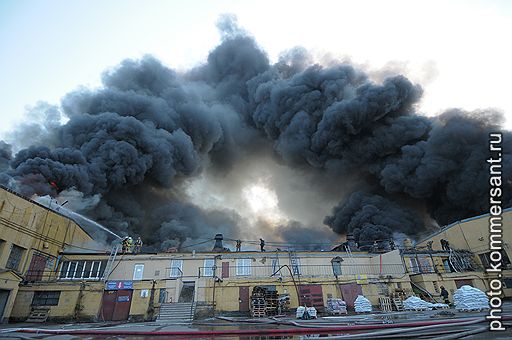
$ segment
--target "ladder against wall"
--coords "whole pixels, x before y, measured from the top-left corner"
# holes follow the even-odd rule
[[[119,251],[120,245],[116,243],[111,250],[107,263],[103,276],[105,282],[107,281],[113,269],[115,260]]]

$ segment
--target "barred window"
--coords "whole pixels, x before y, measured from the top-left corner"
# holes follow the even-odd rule
[[[61,291],[36,291],[33,298],[32,303],[33,306],[57,306],[59,302],[60,295]]]

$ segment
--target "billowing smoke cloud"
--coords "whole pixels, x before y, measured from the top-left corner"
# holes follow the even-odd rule
[[[400,74],[378,81],[350,64],[331,62],[326,66],[315,64],[310,54],[302,48],[295,48],[283,54],[274,65],[250,36],[236,25],[236,20],[228,16],[220,20],[222,43],[210,53],[205,64],[183,73],[173,71],[151,56],[136,60],[127,60],[102,75],[103,86],[95,90],[80,89],[65,96],[60,107],[37,105],[44,118],[36,127],[23,127],[12,135],[35,134],[34,145],[23,148],[11,159],[9,148],[0,143],[1,181],[28,195],[63,195],[72,192],[79,211],[122,234],[142,235],[145,242],[164,249],[221,232],[232,238],[271,233],[268,237],[296,243],[311,240],[313,235],[332,242],[333,236],[317,221],[282,221],[274,228],[259,228],[232,208],[200,206],[186,191],[196,179],[227,183],[215,186],[223,191],[211,194],[230,196],[252,180],[248,175],[248,165],[258,168],[270,161],[267,171],[275,171],[273,181],[284,211],[313,216],[335,207],[324,222],[338,234],[353,232],[360,241],[390,238],[393,232],[415,234],[424,229],[429,217],[441,224],[485,212],[488,200],[486,157],[488,132],[499,129],[501,115],[493,111],[467,112],[452,110],[432,119],[419,115],[415,108],[423,90]],[[504,138],[504,206],[511,204],[511,134],[506,132]],[[299,183],[298,178],[310,180],[308,188],[299,185],[288,193],[283,183]],[[298,199],[294,208],[294,194],[310,190],[307,201]],[[54,124],[63,117],[70,119],[65,125]]]

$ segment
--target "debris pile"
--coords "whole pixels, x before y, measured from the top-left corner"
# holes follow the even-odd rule
[[[455,292],[453,296],[454,304],[456,309],[460,311],[469,311],[480,310],[489,308],[489,301],[485,293],[478,289],[468,285],[464,285]]]
[[[341,299],[332,298],[328,298],[327,301],[327,311],[331,314],[347,314],[346,303],[346,302]]]
[[[363,296],[359,294],[354,303],[354,305],[356,313],[372,312],[372,306],[370,301]]]

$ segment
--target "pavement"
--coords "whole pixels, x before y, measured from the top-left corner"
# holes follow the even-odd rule
[[[260,319],[229,318],[230,321],[217,319],[207,319],[196,321],[192,324],[171,324],[159,322],[152,322],[134,323],[122,322],[67,324],[29,324],[23,323],[0,325],[0,339],[54,339],[58,340],[79,339],[148,339],[157,338],[161,339],[169,337],[136,335],[137,332],[206,331],[236,330],[291,329],[299,329],[303,327],[309,328],[322,326],[326,327],[350,325],[386,324],[419,321],[445,320],[466,318],[485,317],[488,312],[461,312],[451,309],[414,312],[415,311],[384,313],[375,313],[341,316],[329,316],[311,320],[299,320],[289,317],[274,319],[258,318]],[[81,335],[56,335],[40,333],[28,333],[20,332],[20,329],[36,329],[51,330],[73,330],[84,329],[92,332],[93,334]],[[472,339],[512,339],[512,319],[506,332],[485,332],[465,338]],[[304,335],[261,337],[263,339],[300,339],[323,336],[313,335]],[[503,315],[512,316],[512,301],[507,301],[503,307]],[[258,336],[228,336],[221,339],[260,339]],[[487,322],[475,325],[459,327],[461,331],[479,328],[487,325]],[[125,333],[121,335],[102,335],[93,333],[96,331],[100,332],[105,330]],[[207,336],[193,338],[213,338]],[[299,322],[299,326],[290,324]],[[277,324],[277,320],[285,324]],[[374,331],[361,331],[365,332],[376,332]],[[182,339],[191,337],[181,337]]]

